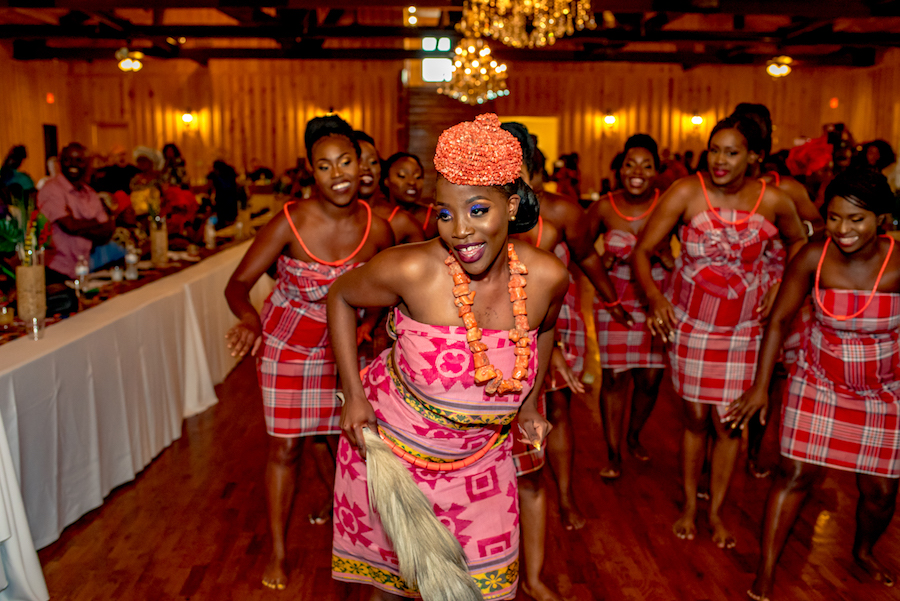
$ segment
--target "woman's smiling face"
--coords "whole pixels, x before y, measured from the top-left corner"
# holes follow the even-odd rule
[[[884,216],[878,216],[872,211],[860,207],[841,196],[835,196],[828,204],[826,219],[826,231],[831,238],[840,248],[844,252],[848,254],[858,251],[877,237],[879,225],[883,222]]]
[[[387,181],[390,196],[395,200],[399,200],[408,203],[417,203],[421,196],[424,183],[424,175],[416,160],[409,157],[401,157],[390,166]]]
[[[361,149],[360,162],[360,178],[359,195],[363,198],[369,198],[377,191],[381,175],[381,163],[374,145],[360,139],[359,144]]]
[[[759,158],[756,153],[748,150],[747,140],[741,132],[733,128],[719,130],[711,139],[708,150],[708,168],[713,183],[718,186],[723,187],[733,184],[744,177],[749,164],[754,162]]]
[[[648,149],[636,147],[628,150],[620,170],[620,178],[625,189],[631,196],[639,196],[647,192],[654,178],[657,174],[653,155]]]
[[[312,155],[311,159],[313,174],[317,185],[324,199],[338,206],[346,206],[355,199],[359,186],[359,163],[355,148],[349,139],[342,135],[329,135],[318,140],[312,148]]]
[[[503,192],[493,187],[455,185],[439,176],[436,188],[436,200],[438,231],[441,239],[459,261],[466,272],[475,275],[485,272],[504,249],[508,238],[509,220],[517,211],[519,198],[517,194],[507,198]]]

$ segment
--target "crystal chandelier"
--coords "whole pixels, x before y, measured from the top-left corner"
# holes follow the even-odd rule
[[[596,25],[590,0],[464,0],[462,20],[457,25],[458,31],[467,37],[490,37],[517,48],[546,46],[554,44],[557,39],[585,29],[594,29]]]
[[[500,63],[492,57],[490,48],[486,42],[480,38],[464,38],[455,51],[451,80],[436,91],[473,106],[509,94],[506,84],[507,74],[507,66]]]

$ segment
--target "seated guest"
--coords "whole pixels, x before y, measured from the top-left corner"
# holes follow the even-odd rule
[[[55,155],[47,159],[46,164],[47,174],[38,181],[35,185],[36,189],[38,190],[42,189],[47,182],[60,173],[59,160]]]
[[[262,165],[261,161],[257,157],[250,160],[250,170],[247,174],[247,180],[251,182],[258,182],[262,180],[269,183],[274,177],[274,172],[270,169]]]
[[[165,161],[161,171],[161,179],[164,184],[180,188],[188,188],[190,183],[186,169],[186,165],[179,148],[173,143],[168,143],[163,148],[162,153]]]
[[[17,186],[21,189],[15,193],[20,196],[23,192],[29,192],[35,188],[34,182],[30,176],[18,170],[27,156],[26,149],[24,145],[16,145],[11,148],[6,157],[0,169],[0,186],[6,187]]]
[[[237,183],[237,175],[233,167],[222,160],[218,160],[213,163],[213,169],[207,177],[213,188],[215,210],[218,220],[217,227],[221,228],[236,221],[239,203],[247,199],[241,197],[241,190]]]
[[[137,167],[130,163],[126,147],[117,144],[111,150],[111,164],[99,170],[92,180],[92,185],[97,192],[108,192],[112,194],[120,191],[130,194],[130,181],[141,171]]]
[[[47,182],[38,194],[37,202],[38,208],[51,222],[52,244],[56,251],[48,263],[47,276],[48,283],[58,282],[75,276],[75,266],[79,256],[89,256],[94,244],[103,244],[109,241],[115,228],[96,192],[84,183],[88,160],[85,147],[78,143],[71,143],[63,149],[60,158],[61,174]]]

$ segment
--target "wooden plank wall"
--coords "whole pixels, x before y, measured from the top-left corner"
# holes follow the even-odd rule
[[[32,174],[40,174],[43,150],[42,123],[58,125],[60,146],[77,139],[99,153],[106,153],[117,142],[130,148],[141,144],[157,148],[173,141],[183,150],[191,177],[205,177],[214,159],[223,158],[242,171],[254,157],[278,171],[294,166],[297,158],[305,156],[303,137],[306,121],[331,109],[357,128],[365,130],[376,139],[384,155],[398,151],[398,108],[401,62],[232,60],[212,61],[207,68],[185,60],[145,61],[145,68],[134,74],[121,73],[114,63],[16,62],[3,55],[0,59],[0,76],[8,92],[0,94],[0,109],[7,118],[0,120],[0,153],[17,143],[26,144],[31,157],[23,167]],[[196,120],[187,127],[180,118],[190,108]],[[46,104],[47,91],[55,95],[55,104]]]
[[[470,118],[471,108],[423,100],[421,91],[405,95],[400,84],[401,61],[313,61],[213,60],[208,67],[181,60],[163,61],[148,59],[138,74],[122,74],[112,61],[89,63],[57,61],[16,62],[0,48],[0,77],[5,84],[0,99],[0,153],[16,143],[25,143],[32,155],[24,168],[37,176],[42,172],[42,123],[58,125],[60,145],[76,139],[107,153],[114,139],[126,146],[178,144],[186,155],[190,174],[203,177],[214,159],[223,157],[242,170],[255,156],[279,171],[291,166],[304,153],[302,138],[306,120],[331,108],[375,137],[383,157],[407,145],[430,164],[429,149],[447,120]],[[610,63],[510,63],[510,95],[474,112],[492,109],[503,115],[560,116],[560,153],[575,151],[580,153],[585,191],[598,188],[612,159],[630,134],[643,131],[654,135],[662,147],[673,151],[702,150],[711,127],[740,101],[764,102],[771,108],[776,125],[775,147],[789,146],[797,135],[818,136],[823,123],[845,121],[859,142],[882,136],[896,146],[900,143],[900,51],[889,51],[879,66],[866,69],[828,68],[807,72],[800,66],[786,79],[773,80],[759,67],[707,66],[684,71],[678,66]],[[187,128],[179,117],[188,108],[195,112],[196,122]],[[706,120],[699,128],[689,124],[695,110]],[[619,119],[611,128],[602,122],[608,110]],[[839,98],[838,109],[828,107],[831,97]],[[46,93],[54,93],[55,104],[46,103]]]
[[[579,152],[585,192],[599,188],[602,177],[607,176],[609,164],[631,134],[642,132],[653,135],[661,149],[668,148],[674,153],[690,149],[699,154],[716,122],[728,115],[738,102],[761,102],[771,108],[774,124],[774,149],[790,147],[797,136],[819,137],[824,123],[845,122],[858,142],[884,137],[896,148],[900,145],[900,52],[890,51],[880,66],[866,69],[831,68],[806,71],[798,67],[790,76],[776,81],[759,67],[707,66],[684,71],[678,66],[611,63],[559,63],[550,68],[544,63],[509,63],[509,96],[494,102],[500,115],[560,116],[560,153]],[[602,121],[608,110],[617,117],[616,125],[608,126]],[[689,122],[695,111],[705,119],[699,128]],[[830,109],[829,100],[838,97],[838,108]]]

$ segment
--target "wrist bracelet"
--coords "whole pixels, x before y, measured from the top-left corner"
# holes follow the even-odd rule
[[[620,298],[612,302],[601,301],[606,309],[611,309],[621,304],[622,303],[621,298]]]

